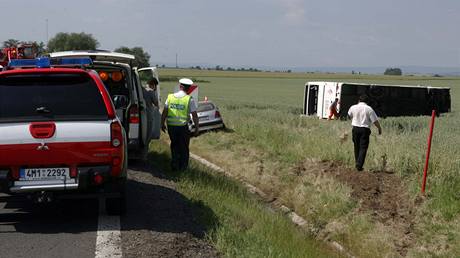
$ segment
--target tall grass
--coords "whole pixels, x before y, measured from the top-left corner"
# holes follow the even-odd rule
[[[334,236],[347,241],[349,246],[360,249],[360,240],[366,240],[369,246],[379,246],[383,239],[373,238],[366,234],[379,226],[348,214],[353,214],[354,203],[349,198],[349,189],[338,182],[319,177],[299,177],[293,174],[293,167],[307,159],[334,160],[342,162],[346,166],[353,167],[350,121],[329,121],[300,117],[305,82],[315,80],[441,86],[451,86],[452,112],[439,117],[436,122],[431,155],[427,188],[428,197],[417,216],[433,218],[430,220],[421,219],[414,227],[418,234],[417,243],[409,253],[415,255],[425,248],[436,248],[428,244],[429,239],[422,237],[426,234],[437,236],[448,234],[449,238],[441,238],[447,247],[441,254],[451,256],[460,255],[455,247],[460,241],[460,233],[456,224],[460,217],[460,178],[458,174],[460,170],[460,115],[456,111],[460,103],[459,78],[452,78],[373,76],[297,74],[292,75],[267,73],[246,73],[202,73],[198,76],[204,77],[211,82],[200,86],[200,97],[207,96],[219,105],[227,126],[232,129],[232,133],[223,132],[206,134],[192,141],[193,150],[238,176],[242,177],[281,198],[320,228],[324,228],[339,221],[348,225],[347,234]],[[365,166],[368,170],[390,170],[400,175],[407,185],[412,197],[416,197],[420,189],[421,174],[423,169],[429,122],[429,116],[415,117],[382,118],[383,136],[372,134],[370,146]],[[393,255],[393,250],[377,250],[371,254],[377,256]],[[359,234],[360,225],[370,223],[371,229]],[[443,225],[444,233],[436,232],[436,225]],[[363,247],[359,253],[368,256],[369,252]],[[172,84],[165,84],[163,90],[170,91]],[[174,74],[179,70],[159,72]],[[181,71],[185,77],[189,71]],[[369,239],[374,239],[372,245]]]
[[[233,180],[211,172],[206,168],[192,161],[191,168],[183,173],[169,171],[169,149],[167,145],[161,142],[151,144],[150,160],[164,171],[168,177],[176,182],[177,190],[186,196],[192,203],[200,224],[208,228],[207,237],[224,257],[340,257],[337,253],[333,251],[322,243],[315,240],[305,232],[298,229],[282,215],[277,212],[268,209],[247,192],[243,187],[239,185]]]

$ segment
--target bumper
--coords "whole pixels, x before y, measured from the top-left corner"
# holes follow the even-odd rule
[[[205,131],[216,129],[224,128],[224,125],[223,120],[219,119],[219,120],[208,121],[204,122],[199,121],[199,130],[200,132]],[[189,125],[189,130],[192,132],[196,131],[195,130],[195,126],[192,124],[193,125]]]
[[[33,192],[40,191],[56,191],[69,190],[73,190],[78,189],[78,183],[75,182],[77,180],[72,180],[73,182],[71,183],[64,183],[58,182],[60,183],[54,182],[56,183],[47,182],[39,183],[31,185],[17,184],[19,185],[12,186],[9,190],[10,192],[15,193]]]
[[[222,128],[224,127],[224,124],[222,120],[214,120],[216,121],[204,122],[199,123],[199,131],[203,131]]]
[[[11,193],[29,193],[47,191],[76,192],[97,192],[100,190],[109,190],[111,191],[119,189],[109,189],[107,186],[113,182],[120,181],[121,178],[117,177],[115,178],[110,175],[111,170],[111,166],[89,166],[85,167],[78,167],[78,177],[65,180],[52,180],[30,181],[15,181],[10,178],[8,170],[0,170],[0,192]],[[102,176],[102,183],[98,184],[94,183],[94,177],[97,175]]]

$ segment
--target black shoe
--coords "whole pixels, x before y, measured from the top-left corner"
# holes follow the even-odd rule
[[[363,171],[363,168],[361,167],[356,167],[356,170],[359,171]]]

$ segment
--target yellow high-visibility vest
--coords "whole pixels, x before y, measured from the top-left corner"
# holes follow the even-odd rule
[[[167,124],[170,126],[182,126],[187,125],[187,122],[189,118],[189,106],[190,98],[192,98],[188,95],[184,96],[185,97],[179,98],[175,97],[174,94],[169,94],[167,100],[168,105],[168,109]]]

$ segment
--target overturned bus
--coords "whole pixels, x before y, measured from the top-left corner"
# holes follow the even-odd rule
[[[396,116],[408,116],[431,115],[432,110],[436,110],[437,114],[450,112],[451,107],[450,88],[444,87],[417,86],[401,85],[386,85],[357,83],[335,82],[308,82],[305,84],[303,114],[306,115],[316,115],[320,118],[328,118],[330,112],[329,108],[336,98],[338,98],[337,111],[340,118],[346,118],[348,109],[353,105],[357,103],[360,95],[365,94],[369,97],[369,104],[375,111],[379,117]]]

